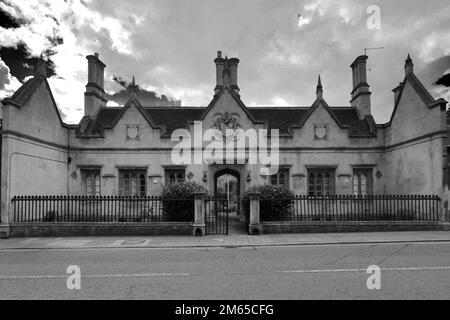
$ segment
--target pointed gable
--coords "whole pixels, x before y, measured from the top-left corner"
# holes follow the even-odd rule
[[[33,97],[37,92],[41,86],[44,86],[46,93],[57,116],[59,120],[60,124],[64,125],[62,120],[61,115],[54,98],[50,87],[46,78],[42,76],[36,76],[26,81],[10,98],[5,98],[2,102],[3,105],[12,105],[18,108],[23,108]]]
[[[223,87],[214,97],[208,106],[201,115],[200,120],[203,121],[214,116],[214,115],[219,113],[223,114],[227,112],[230,114],[238,114],[242,120],[246,118],[253,124],[263,123],[256,120],[253,116],[249,111],[240,98],[234,91],[227,87]]]

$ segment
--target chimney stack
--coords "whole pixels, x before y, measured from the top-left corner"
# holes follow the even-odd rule
[[[89,55],[85,58],[88,60],[88,82],[86,86],[85,97],[85,103],[84,112],[85,116],[94,116],[97,112],[100,107],[105,106],[107,101],[106,96],[104,89],[104,69],[106,65],[99,59],[98,52],[93,55]]]
[[[237,58],[230,58],[228,61],[230,73],[230,87],[233,91],[239,95],[239,92],[240,90],[238,86],[238,69],[239,59]]]
[[[35,68],[35,76],[41,76],[45,78],[47,77],[47,62],[43,59],[43,55],[41,54],[39,58],[37,58]]]
[[[215,90],[214,88],[215,93],[219,92],[220,90],[223,86],[223,76],[224,64],[224,60],[222,57],[222,52],[220,51],[217,52],[217,57],[214,61],[216,66],[216,85]]]
[[[216,67],[216,86],[214,90],[216,94],[224,87],[228,87],[232,89],[235,93],[239,95],[240,88],[239,90],[237,79],[238,77],[238,69],[239,59],[233,58],[228,59],[227,57],[223,58],[222,56],[222,52],[218,50],[217,56],[214,60]]]
[[[356,108],[361,119],[364,119],[365,116],[371,114],[371,101],[370,99],[371,93],[369,90],[369,86],[367,82],[367,75],[366,62],[368,58],[365,54],[361,56],[357,57],[350,67],[352,68],[353,89],[351,94],[352,98],[350,102],[352,106]]]

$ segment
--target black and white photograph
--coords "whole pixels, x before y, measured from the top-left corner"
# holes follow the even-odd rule
[[[449,152],[450,102],[450,2],[446,0],[285,0],[0,0],[0,213],[0,300],[148,300],[160,302],[161,319],[287,319],[287,309],[303,301],[450,300],[450,157]]]

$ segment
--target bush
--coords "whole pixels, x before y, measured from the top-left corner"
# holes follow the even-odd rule
[[[292,191],[285,187],[280,185],[261,185],[252,187],[244,194],[243,205],[246,212],[249,214],[249,205],[250,203],[249,194],[257,192],[260,193],[260,221],[271,221],[284,220],[285,217],[289,215],[292,204],[292,197],[295,195]]]
[[[162,198],[163,206],[163,212],[167,221],[186,222],[190,222],[194,221],[194,194],[198,192],[206,192],[205,188],[195,182],[183,182],[179,183],[169,184],[163,188]]]
[[[43,218],[43,222],[56,222],[57,220],[57,213],[54,211],[48,211]]]

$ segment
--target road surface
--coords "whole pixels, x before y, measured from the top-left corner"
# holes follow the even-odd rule
[[[122,248],[100,249],[0,249],[0,299],[224,299],[425,299],[450,299],[450,243],[427,243],[323,245],[272,247],[235,247],[231,246],[214,248],[146,248],[138,249]],[[371,275],[365,272],[371,264],[381,267],[380,289],[368,290],[367,280]],[[79,289],[68,290],[67,279],[71,274],[66,274],[68,266],[78,266],[81,274]]]

